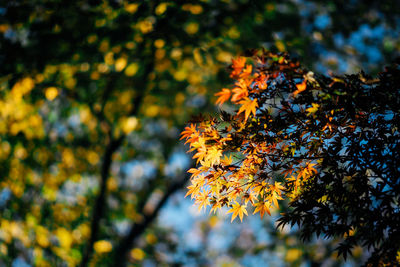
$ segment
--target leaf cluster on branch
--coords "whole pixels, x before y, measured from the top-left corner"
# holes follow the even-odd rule
[[[337,250],[345,259],[355,245],[360,245],[371,251],[370,264],[397,264],[400,247],[400,161],[400,111],[400,65],[395,63],[384,70],[376,79],[362,72],[358,74],[330,77],[316,74],[301,67],[299,62],[290,58],[288,54],[263,51],[248,57],[239,57],[232,60],[231,73],[234,83],[231,88],[223,88],[218,94],[217,104],[222,105],[230,100],[234,112],[220,111],[219,117],[202,118],[193,123],[182,132],[182,138],[187,140],[198,166],[189,170],[192,175],[188,193],[200,208],[211,206],[211,212],[228,206],[233,221],[237,216],[241,219],[251,210],[261,216],[279,207],[279,200],[288,199],[290,208],[278,219],[278,227],[299,224],[303,240],[309,240],[314,235],[328,237],[340,237],[342,241]]]

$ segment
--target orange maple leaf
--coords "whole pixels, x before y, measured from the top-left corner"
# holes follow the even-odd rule
[[[267,89],[268,84],[267,86],[268,77],[264,74],[260,74],[260,76],[259,74],[255,80],[255,87],[258,87],[259,90],[263,90]]]
[[[243,98],[248,96],[248,87],[250,86],[251,82],[251,80],[249,80],[239,79],[238,82],[235,83],[236,87],[232,90],[233,94],[232,98],[231,99],[232,102],[236,102],[242,99]]]
[[[256,114],[256,108],[258,107],[258,103],[256,99],[250,100],[252,99],[247,98],[243,100],[238,103],[243,105],[239,108],[238,114],[245,112],[245,120],[246,122],[248,118],[251,113],[255,116]]]
[[[270,215],[272,214],[270,213],[271,203],[269,202],[259,202],[254,205],[255,207],[255,209],[253,213],[254,214],[258,212],[260,212],[260,217],[263,218],[264,214],[267,213]]]
[[[239,75],[243,68],[244,68],[246,60],[247,59],[243,57],[239,57],[235,59],[232,59],[232,67],[233,69],[230,76],[233,77]]]
[[[223,88],[221,92],[215,94],[215,96],[219,96],[219,97],[216,101],[215,103],[220,105],[220,106],[225,102],[228,100],[229,100],[231,94],[231,90],[226,88]]]
[[[188,139],[185,143],[185,144],[189,142],[192,143],[193,139],[193,136],[197,136],[197,132],[196,127],[194,124],[191,124],[190,127],[185,127],[185,129],[186,130],[182,131],[180,140],[184,139],[184,138]]]
[[[246,65],[246,66],[242,71],[242,73],[238,76],[241,78],[246,78],[251,75],[252,71],[252,65]]]
[[[293,92],[293,96],[295,96],[293,97],[298,96],[296,95],[302,92],[306,89],[307,85],[307,82],[305,78],[302,83],[296,84],[297,90]]]

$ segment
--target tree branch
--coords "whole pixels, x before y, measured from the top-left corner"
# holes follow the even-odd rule
[[[119,148],[124,138],[122,136],[115,140],[111,140],[106,149],[103,160],[101,172],[100,191],[95,203],[93,214],[91,222],[91,234],[83,257],[80,266],[87,266],[91,255],[93,251],[93,245],[96,241],[98,237],[99,228],[101,219],[105,213],[106,205],[104,205],[106,198],[106,192],[107,182],[112,161],[112,156],[115,151]]]
[[[126,137],[125,133],[120,135],[117,139],[110,138],[110,142],[107,147],[103,159],[101,173],[100,187],[100,191],[95,203],[92,217],[91,222],[91,231],[88,243],[81,262],[79,266],[81,267],[85,267],[88,265],[91,256],[93,252],[93,244],[97,241],[98,237],[100,222],[103,217],[105,213],[106,205],[107,182],[109,175],[111,165],[112,161],[112,156],[115,151],[119,148]],[[136,116],[139,112],[141,103],[147,91],[141,88],[145,88],[148,81],[149,74],[151,73],[154,67],[154,61],[152,56],[151,61],[146,65],[145,70],[145,74],[142,83],[138,85],[138,95],[135,97],[132,110],[128,112],[128,116]]]
[[[170,197],[177,191],[182,188],[185,184],[190,178],[190,174],[184,172],[177,178],[177,182],[174,183],[169,186],[162,198],[158,203],[152,213],[148,214],[144,214],[144,217],[142,221],[138,223],[133,223],[128,234],[121,241],[118,245],[115,251],[113,263],[115,267],[123,267],[126,265],[126,261],[127,253],[133,245],[134,243],[141,235],[145,230],[154,220],[158,215],[161,209]]]

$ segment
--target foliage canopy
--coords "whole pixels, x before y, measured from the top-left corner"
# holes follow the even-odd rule
[[[177,264],[176,259],[162,257],[182,251],[193,259],[193,254],[183,241],[174,239],[177,231],[170,231],[164,222],[153,224],[163,206],[173,193],[182,188],[187,177],[180,166],[173,168],[174,156],[183,154],[177,141],[179,132],[190,115],[210,107],[208,100],[212,93],[205,88],[219,88],[226,78],[221,71],[237,51],[262,45],[282,51],[291,49],[309,61],[305,64],[325,64],[330,68],[343,67],[339,54],[370,67],[399,50],[398,25],[398,1],[394,0],[364,4],[364,1],[276,1],[202,1],[60,0],[13,0],[0,3],[0,243],[0,265],[13,265],[19,259],[31,265],[44,266],[66,265],[74,266],[127,264],[123,259],[135,264],[151,261],[160,264]],[[242,106],[240,114],[250,121],[260,107],[254,99],[240,98],[239,90],[236,97]],[[241,219],[247,212],[238,202],[231,213]],[[214,260],[204,256],[209,246],[198,250],[195,261]],[[357,50],[351,40],[353,35],[358,36]],[[380,50],[373,58],[365,52]],[[268,213],[267,207],[260,206],[259,213]],[[221,102],[230,97],[225,89]],[[276,249],[278,241],[264,251]]]
[[[232,89],[224,88],[217,94],[218,98],[216,102],[220,105],[230,100],[234,108],[233,112],[220,111],[219,117],[197,118],[182,133],[194,154],[198,167],[188,170],[192,175],[188,193],[200,208],[210,205],[212,211],[229,206],[228,213],[232,213],[232,220],[248,214],[248,206],[253,207],[253,213],[259,213],[261,217],[273,208],[278,208],[279,201],[285,198],[289,200],[290,209],[280,217],[278,226],[299,224],[303,239],[307,240],[314,236],[339,237],[343,239],[337,250],[346,257],[357,244],[373,250],[369,263],[395,263],[400,247],[400,211],[399,207],[400,193],[400,164],[399,160],[400,142],[400,66],[396,63],[388,67],[375,79],[363,73],[351,75],[329,77],[315,74],[302,68],[297,60],[292,60],[286,53],[276,54],[264,51],[248,58],[240,57],[232,60],[231,76],[235,81]]]

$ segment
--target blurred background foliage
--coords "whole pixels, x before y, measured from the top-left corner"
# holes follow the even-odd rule
[[[334,253],[335,240],[319,240],[307,245],[300,243],[295,230],[275,231],[274,224],[278,211],[270,218],[248,217],[243,224],[231,223],[224,216],[198,213],[189,199],[185,199],[186,170],[191,163],[178,134],[192,115],[202,112],[215,112],[213,93],[230,83],[227,70],[232,58],[250,49],[262,47],[277,51],[288,51],[297,56],[309,68],[322,73],[356,72],[362,69],[375,74],[386,63],[400,55],[400,5],[398,1],[304,1],[300,0],[270,1],[229,0],[173,1],[76,0],[9,0],[0,5],[0,265],[13,266],[158,266],[301,266],[341,266]],[[360,264],[366,251],[358,247],[354,252],[355,260],[346,264]]]

